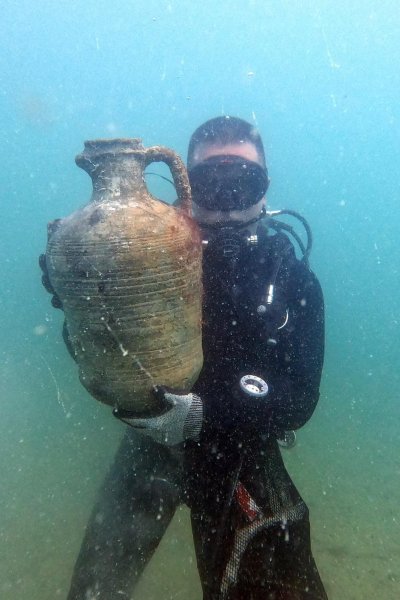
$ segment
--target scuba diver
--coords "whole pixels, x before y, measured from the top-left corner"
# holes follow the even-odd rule
[[[203,368],[193,390],[170,390],[159,383],[153,391],[166,408],[160,415],[142,419],[127,411],[114,409],[115,416],[129,425],[93,509],[74,570],[68,600],[111,600],[134,597],[134,587],[159,543],[179,504],[185,503],[190,507],[194,544],[204,600],[327,600],[311,549],[308,509],[284,467],[279,445],[290,447],[296,438],[294,432],[309,420],[318,402],[324,350],[324,306],[321,288],[308,263],[312,235],[304,218],[291,211],[266,211],[266,194],[269,184],[262,139],[253,125],[234,117],[219,117],[202,124],[190,138],[187,167],[193,196],[193,215],[203,234]],[[308,234],[307,247],[291,226],[275,218],[285,212],[300,219]],[[299,259],[290,237],[294,238],[303,256]],[[54,293],[44,271],[43,282],[48,291]]]

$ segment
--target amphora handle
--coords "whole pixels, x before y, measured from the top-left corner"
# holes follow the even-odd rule
[[[190,185],[185,165],[178,155],[171,149],[161,146],[154,146],[144,150],[145,158],[145,166],[147,166],[153,162],[165,162],[169,168],[171,172],[179,201],[178,208],[190,217],[192,212],[192,202]]]

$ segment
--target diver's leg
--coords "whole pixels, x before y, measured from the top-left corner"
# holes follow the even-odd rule
[[[191,521],[197,565],[203,592],[203,600],[216,600],[221,598],[220,593],[221,583],[223,572],[223,567],[226,561],[226,550],[232,546],[231,532],[227,526],[223,533],[222,540],[220,538],[221,519],[204,511],[193,509],[191,511]]]
[[[122,441],[112,466],[101,489],[90,519],[73,574],[68,600],[118,600],[131,597],[130,593],[161,539],[180,501],[181,471],[181,458],[179,452],[157,444],[149,438],[128,429]]]
[[[198,570],[203,590],[203,600],[219,600],[223,597],[220,594],[221,584],[224,568],[229,556],[230,549],[233,545],[235,531],[232,520],[231,509],[232,499],[241,463],[241,459],[237,452],[237,443],[233,446],[227,438],[222,442],[217,440],[209,446],[203,447],[193,446],[187,448],[186,459],[186,483],[187,503],[191,510],[191,519],[193,538]]]
[[[328,600],[311,551],[309,516],[308,509],[286,470],[278,447],[275,441],[271,440],[262,452],[245,456],[242,476],[246,488],[262,512],[259,519],[243,524],[243,515],[241,536],[235,535],[236,556],[240,556],[240,563],[236,571],[236,581],[226,598],[230,600],[241,600],[245,598],[249,600]],[[236,567],[237,562],[230,560],[230,564]]]
[[[299,521],[265,529],[259,532],[249,543],[241,560],[236,584],[226,598],[230,600],[267,600],[327,600],[327,596],[318,572],[311,550],[308,512]]]
[[[218,511],[211,497],[201,506],[192,506],[192,527],[199,571],[203,587],[204,600],[326,600],[327,597],[311,553],[308,510],[285,469],[276,441],[269,441],[266,446],[256,447],[244,455],[240,479],[248,496],[233,494],[230,511],[226,519],[222,518],[224,512],[223,507]],[[226,491],[221,487],[218,494],[214,492],[214,499],[226,497]],[[255,516],[255,506],[259,508],[259,514]],[[250,498],[252,503],[247,504],[246,498]]]
[[[192,515],[192,523],[198,566],[203,588],[204,600],[328,600],[311,552],[309,536],[309,526],[308,519],[290,525],[268,528],[261,531],[247,543],[245,534],[242,540],[244,550],[240,547],[241,543],[228,527],[225,532],[225,537],[218,561],[214,561],[213,545],[219,525],[217,520],[212,521],[209,516]],[[234,556],[240,557],[237,564]],[[290,530],[290,538],[285,537]],[[221,566],[221,558],[226,571]]]

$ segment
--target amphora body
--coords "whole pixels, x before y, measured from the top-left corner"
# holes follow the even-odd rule
[[[77,156],[76,163],[92,177],[93,193],[89,204],[65,218],[49,224],[46,260],[50,281],[62,303],[69,337],[79,370],[81,382],[94,398],[109,405],[143,414],[152,414],[159,409],[151,391],[154,383],[189,390],[198,376],[202,365],[201,326],[201,238],[195,222],[190,217],[190,190],[184,165],[173,151],[160,147],[144,148],[138,139],[86,141],[83,153]],[[153,161],[165,161],[170,167],[180,202],[178,209],[157,199],[148,192],[144,179],[144,168]]]

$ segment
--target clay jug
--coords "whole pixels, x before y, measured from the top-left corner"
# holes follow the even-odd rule
[[[138,414],[153,414],[160,409],[151,392],[153,384],[162,384],[175,388],[190,389],[198,376],[202,365],[201,326],[201,239],[197,226],[191,218],[191,196],[186,170],[180,158],[170,149],[159,147],[144,148],[138,138],[86,141],[83,153],[76,157],[76,163],[92,177],[93,193],[89,204],[67,217],[49,224],[46,260],[50,281],[62,303],[68,332],[82,383],[94,398],[109,405],[134,411]],[[144,168],[153,161],[164,161],[170,168],[180,202],[176,208],[155,198],[148,192],[144,179]]]

